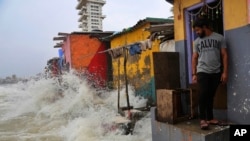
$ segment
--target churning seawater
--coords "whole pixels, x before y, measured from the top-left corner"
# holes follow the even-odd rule
[[[117,108],[117,91],[108,91],[96,92],[96,90],[92,89],[84,79],[80,79],[75,75],[71,73],[63,75],[63,81],[61,85],[52,79],[32,79],[26,82],[20,82],[16,84],[0,85],[0,141],[152,141],[150,115],[148,115],[136,122],[133,135],[124,135],[122,130],[113,128],[114,120],[118,115]],[[133,91],[130,87],[129,92],[131,105],[137,105],[138,107],[146,101],[133,95]],[[125,90],[121,89],[121,106],[126,106]],[[57,91],[61,89],[62,95]]]

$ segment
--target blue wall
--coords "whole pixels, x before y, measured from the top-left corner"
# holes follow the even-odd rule
[[[228,120],[236,123],[243,124],[250,124],[250,25],[248,25],[243,27],[231,30],[225,31],[225,37],[227,42],[229,58],[229,78],[227,86],[227,101],[228,107],[227,112]],[[181,87],[183,88],[188,87],[189,83],[188,82],[188,70],[187,51],[184,39],[183,41],[177,41],[175,45],[176,51],[180,53],[180,69]]]
[[[249,25],[243,27],[231,30],[226,31],[225,34],[226,39],[228,47],[229,59],[229,78],[227,92],[228,90],[228,116],[229,120],[237,123],[244,124],[250,124],[250,26]]]
[[[188,62],[187,55],[187,51],[186,47],[187,47],[184,40],[182,41],[176,41],[175,44],[175,48],[176,52],[179,52],[180,60],[179,59],[180,65],[180,74],[181,88],[187,88],[189,83],[188,82],[188,70],[187,66]]]

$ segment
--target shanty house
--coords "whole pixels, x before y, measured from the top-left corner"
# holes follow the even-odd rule
[[[152,30],[157,29],[157,25],[167,24],[171,24],[168,26],[173,27],[173,20],[169,19],[155,18],[145,18],[147,19],[139,20],[133,27],[127,28],[120,32],[116,33],[110,37],[111,49],[117,53],[118,51],[118,55],[112,56],[112,60],[114,84],[115,87],[118,88],[125,85],[129,85],[133,87],[136,95],[146,97],[150,102],[155,103],[155,84],[153,62],[153,57],[152,52],[160,52],[160,44],[161,40],[159,40],[159,34],[152,34],[155,32]],[[171,32],[173,36],[173,31],[171,31]],[[156,27],[151,27],[155,25]]]
[[[58,33],[58,37],[54,37],[54,40],[57,40],[62,41],[53,46],[56,48],[62,48],[62,49],[64,56],[64,62],[63,62],[67,69],[73,69],[77,71],[78,73],[87,75],[91,83],[92,81],[94,86],[104,86],[106,85],[108,81],[112,81],[112,75],[109,75],[111,70],[111,65],[107,62],[109,62],[110,56],[106,53],[99,53],[110,48],[110,44],[109,41],[103,41],[102,39],[107,36],[109,36],[113,34],[113,32],[92,31],[94,32],[82,32],[62,33]]]

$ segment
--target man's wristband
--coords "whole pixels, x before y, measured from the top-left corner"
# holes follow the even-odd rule
[[[192,76],[195,76],[197,74],[192,74]]]

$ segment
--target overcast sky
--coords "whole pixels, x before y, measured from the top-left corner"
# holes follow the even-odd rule
[[[78,21],[79,17],[77,9],[76,11],[77,0],[0,0],[0,78],[4,78],[13,74],[15,74],[19,77],[29,77],[43,71],[44,68],[48,59],[58,56],[58,49],[52,47],[57,43],[53,41],[53,37],[57,36],[58,32],[67,32],[80,31]],[[164,0],[106,0],[106,3],[103,8],[103,15],[107,15],[103,22],[103,31],[120,31],[125,28],[135,25],[138,21],[147,17],[163,18],[167,18],[173,14],[170,11],[171,5]]]

